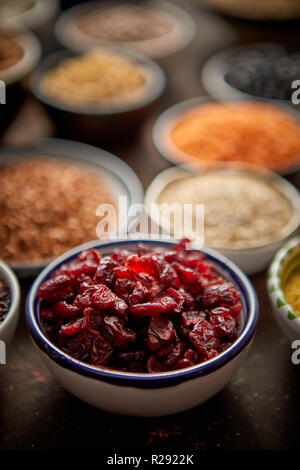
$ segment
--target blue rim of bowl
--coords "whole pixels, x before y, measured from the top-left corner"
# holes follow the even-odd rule
[[[123,57],[128,58],[145,70],[146,74],[150,71],[152,75],[151,83],[145,85],[145,92],[141,98],[131,103],[126,103],[119,106],[108,105],[100,105],[72,106],[52,97],[41,90],[41,81],[47,72],[56,68],[61,61],[72,58],[85,56],[90,51],[80,52],[75,52],[65,49],[52,53],[43,59],[34,72],[30,75],[29,82],[29,87],[33,95],[40,101],[46,105],[61,111],[80,115],[101,116],[110,116],[123,114],[141,109],[157,101],[164,92],[166,85],[166,75],[162,68],[154,61],[145,55],[135,51],[111,45],[102,45],[89,50],[99,50],[111,52]]]
[[[50,277],[51,273],[64,263],[69,262],[85,249],[97,248],[105,253],[109,253],[115,248],[121,247],[130,249],[139,242],[152,246],[169,247],[174,245],[175,241],[150,240],[130,240],[99,242],[99,240],[81,245],[60,256],[46,267],[35,280],[28,295],[26,302],[26,322],[33,339],[39,348],[57,364],[81,375],[119,385],[143,388],[160,388],[178,384],[196,377],[203,376],[215,371],[235,358],[250,342],[254,336],[257,324],[259,310],[257,297],[254,289],[248,278],[236,265],[214,250],[206,248],[201,249],[210,261],[212,261],[231,278],[241,292],[246,315],[245,322],[239,336],[232,346],[216,357],[203,363],[184,369],[167,372],[151,374],[147,373],[130,373],[101,368],[76,360],[56,347],[46,336],[43,332],[39,317],[39,303],[37,295],[39,286]],[[199,249],[196,243],[190,245],[195,249]]]
[[[161,156],[174,165],[179,165],[183,168],[191,170],[198,164],[212,163],[209,161],[201,161],[177,148],[172,142],[170,138],[170,132],[184,114],[198,107],[208,103],[220,103],[220,101],[208,94],[200,96],[196,96],[177,103],[165,109],[157,118],[154,123],[152,130],[152,138],[155,148]],[[230,99],[222,103],[230,102],[239,103],[250,101],[271,105],[287,113],[296,120],[300,126],[299,112],[282,102],[276,102],[257,97],[252,99],[249,94],[249,99]],[[290,176],[298,172],[300,168],[300,163],[289,169],[281,171],[272,169],[268,169],[282,176]],[[216,163],[227,163],[220,161]],[[231,161],[228,163],[235,163],[235,161]]]

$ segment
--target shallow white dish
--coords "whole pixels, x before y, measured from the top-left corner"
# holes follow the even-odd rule
[[[4,321],[0,323],[0,340],[4,342],[6,346],[10,343],[14,334],[17,324],[19,314],[20,304],[20,290],[19,283],[15,275],[8,265],[1,261],[0,262],[0,279],[3,279],[6,283],[9,289],[11,297],[11,301],[9,311]]]
[[[35,345],[44,362],[56,379],[70,392],[80,399],[95,407],[111,412],[122,414],[138,416],[161,416],[177,413],[194,407],[207,400],[221,390],[228,382],[245,358],[254,337],[258,319],[258,304],[254,289],[245,275],[230,261],[215,251],[208,249],[203,250],[209,259],[215,263],[219,272],[234,285],[241,293],[241,301],[243,308],[241,319],[241,331],[238,338],[231,347],[215,358],[203,363],[188,368],[166,373],[142,374],[115,371],[86,364],[73,358],[56,347],[44,334],[39,317],[39,305],[37,294],[39,287],[51,274],[60,265],[69,261],[84,249],[97,248],[102,254],[107,254],[116,248],[124,248],[130,250],[135,250],[138,242],[142,242],[153,247],[159,246],[167,249],[175,243],[169,241],[139,240],[126,240],[124,241],[107,242],[101,244],[97,241],[82,245],[64,254],[49,265],[37,278],[32,287],[27,299],[26,315],[27,323]],[[197,244],[192,246],[197,250]]]
[[[232,249],[220,247],[212,247],[230,259],[240,267],[246,274],[250,275],[260,272],[268,267],[277,250],[291,237],[299,231],[300,223],[300,196],[298,190],[286,180],[275,174],[267,171],[266,174],[290,202],[293,208],[294,215],[290,223],[290,229],[288,235],[281,240],[259,247],[243,249],[242,248]],[[178,166],[167,169],[157,175],[148,188],[145,197],[145,203],[151,218],[154,222],[164,230],[164,233],[168,233],[167,227],[163,225],[160,219],[158,210],[153,210],[160,194],[165,187],[173,181],[187,177],[190,177],[193,173],[192,171],[183,166]],[[220,166],[222,171],[237,172],[242,170],[234,169],[236,165]],[[193,169],[200,174],[199,165]],[[183,233],[183,236],[191,237],[190,233]],[[213,171],[215,170],[202,170],[203,173]],[[246,173],[243,169],[241,173]]]

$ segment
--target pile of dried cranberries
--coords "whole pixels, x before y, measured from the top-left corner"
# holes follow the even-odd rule
[[[46,335],[61,349],[75,358],[90,364],[123,371],[156,373],[188,367],[214,357],[228,348],[237,337],[237,326],[242,307],[239,302],[240,293],[216,272],[214,264],[206,259],[204,253],[189,249],[188,240],[183,240],[168,251],[158,247],[152,250],[143,244],[139,244],[135,253],[124,250],[118,250],[104,257],[94,249],[83,252],[69,264],[62,265],[39,289],[39,298],[41,302],[41,318]]]

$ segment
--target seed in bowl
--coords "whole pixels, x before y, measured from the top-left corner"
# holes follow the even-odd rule
[[[1,77],[1,72],[16,64],[22,59],[24,55],[24,51],[22,47],[19,43],[16,36],[10,32],[4,30],[0,30],[0,79]]]
[[[11,301],[11,297],[9,289],[7,285],[4,280],[0,279],[0,323],[5,320],[9,310]]]
[[[103,203],[114,204],[114,197],[102,174],[94,172],[84,165],[67,163],[51,157],[44,157],[39,160],[37,154],[32,158],[29,154],[27,158],[8,165],[0,166],[0,258],[10,263],[17,264],[37,263],[52,258],[77,245],[96,238],[96,229],[99,219],[96,215],[97,206]]]
[[[295,312],[300,316],[300,267],[298,266],[297,268],[292,271],[285,282],[284,291],[285,296],[287,301],[292,307]]]
[[[142,41],[160,37],[165,35],[170,32],[173,26],[172,18],[167,14],[162,11],[157,9],[130,5],[111,6],[103,8],[94,8],[81,16],[77,20],[77,28],[84,33],[94,38],[111,41],[121,42]]]
[[[42,79],[40,86],[41,91],[47,96],[57,101],[70,106],[84,106],[95,105],[119,106],[123,104],[129,104],[140,100],[144,94],[144,89],[147,79],[145,69],[131,59],[120,54],[102,50],[104,51],[92,51],[80,56],[63,60],[54,68],[48,71]]]
[[[197,160],[206,162],[227,161],[240,161],[258,165],[281,172],[286,171],[300,164],[300,125],[297,119],[287,111],[272,105],[250,101],[246,102],[209,103],[190,109],[178,119],[171,130],[170,137],[172,142],[182,153],[180,158],[187,160],[190,156]]]
[[[84,362],[117,370],[135,372],[162,372],[184,368],[209,360],[229,348],[238,336],[241,308],[239,291],[219,274],[214,264],[206,259],[202,252],[190,249],[187,240],[183,240],[168,251],[158,248],[152,250],[140,243],[135,254],[126,250],[117,250],[104,257],[95,249],[82,252],[72,263],[62,265],[39,289],[40,315],[45,333],[51,341],[69,355]]]
[[[279,189],[258,175],[254,176],[250,173],[223,171],[214,171],[182,177],[166,185],[157,198],[160,213],[162,217],[169,217],[168,207],[173,204],[192,204],[192,214],[191,227],[185,226],[190,232],[195,232],[195,237],[204,235],[197,232],[196,227],[198,227],[196,205],[204,204],[204,233],[206,245],[218,248],[248,248],[261,246],[278,241],[287,236],[291,230],[291,222],[294,212],[291,203]],[[170,219],[171,225],[171,233],[182,233],[182,228],[176,225],[176,217]]]

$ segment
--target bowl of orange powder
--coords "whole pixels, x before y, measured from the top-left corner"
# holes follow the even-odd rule
[[[153,134],[154,144],[161,155],[171,162],[176,164],[180,163],[188,166],[198,164],[214,165],[223,162],[240,162],[261,166],[285,175],[293,173],[300,168],[300,121],[297,113],[283,105],[275,105],[260,101],[249,101],[215,102],[206,97],[197,97],[177,104],[168,109],[161,114],[154,125]]]

